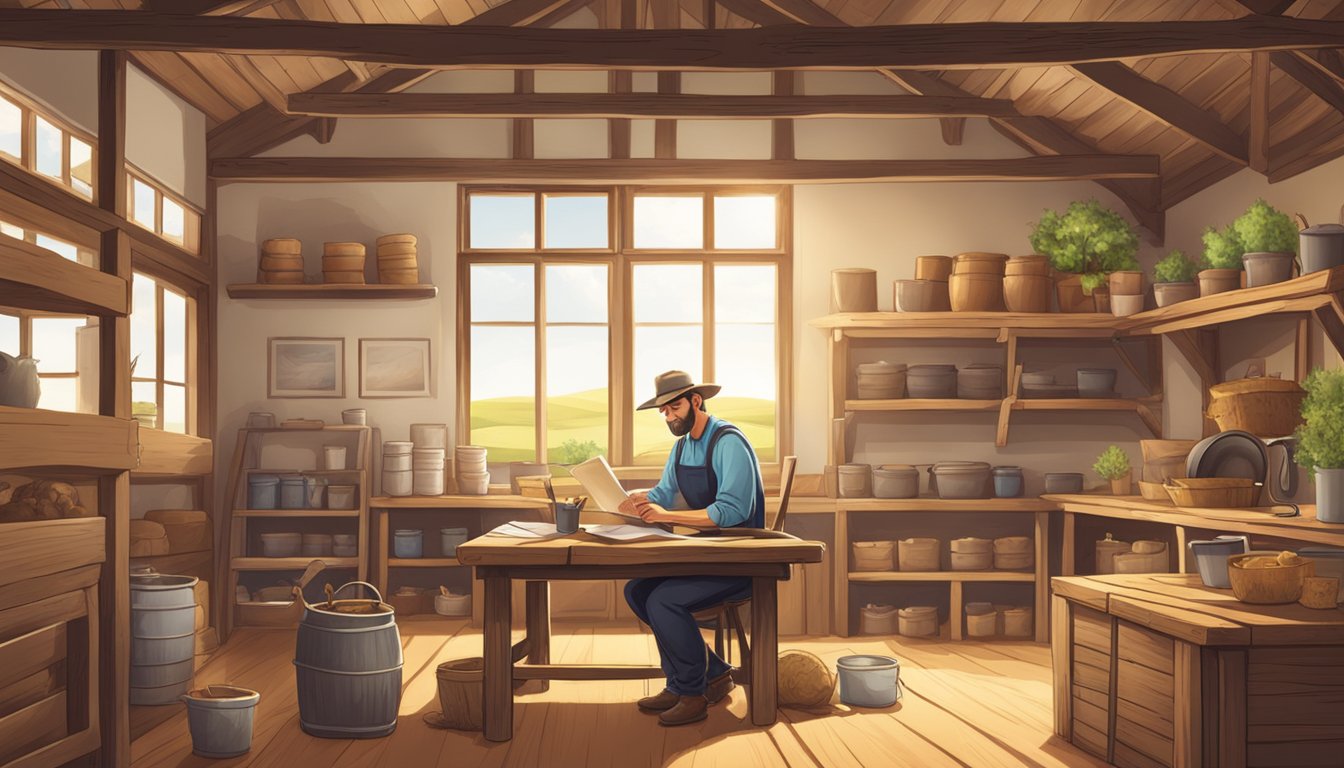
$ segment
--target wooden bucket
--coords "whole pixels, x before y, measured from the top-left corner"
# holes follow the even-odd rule
[[[437,724],[451,729],[482,731],[483,660],[480,656],[451,661],[438,665],[436,673],[441,714]]]
[[[831,313],[856,312],[877,312],[877,287],[875,270],[863,268],[832,269]]]
[[[374,738],[388,735],[395,730],[402,687],[402,650],[394,612],[374,587],[364,582],[351,582],[342,586],[336,593],[355,585],[365,586],[377,596],[378,600],[338,600],[328,603],[306,605],[297,633],[295,659],[300,725],[307,734],[325,738]]]

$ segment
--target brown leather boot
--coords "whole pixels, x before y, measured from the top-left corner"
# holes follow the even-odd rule
[[[654,713],[663,712],[673,708],[677,704],[680,697],[674,693],[665,688],[658,694],[642,698],[638,700],[637,705],[643,711]]]
[[[735,687],[731,670],[718,677],[707,681],[705,693],[705,697],[710,705],[716,704],[727,696]]]
[[[679,696],[676,705],[659,715],[660,725],[670,727],[690,724],[704,720],[707,716],[708,702],[705,696]]]

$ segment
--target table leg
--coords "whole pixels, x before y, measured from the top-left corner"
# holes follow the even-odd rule
[[[511,579],[500,576],[489,576],[484,579],[484,591],[485,595],[483,637],[484,674],[483,701],[483,727],[485,739],[492,741],[507,741],[511,739],[513,710],[511,634]]]
[[[534,664],[550,664],[551,628],[549,609],[549,581],[528,581],[525,588],[526,609],[525,613],[526,625],[526,635],[529,645],[528,662]],[[535,689],[539,692],[549,690],[549,680],[537,680]]]
[[[752,594],[750,715],[753,725],[768,726],[774,724],[777,718],[777,671],[778,649],[777,622],[777,580],[773,577],[754,577]]]

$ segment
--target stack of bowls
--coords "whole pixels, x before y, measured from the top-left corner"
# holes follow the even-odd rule
[[[365,284],[364,269],[366,250],[362,243],[346,242],[326,242],[323,248],[323,270],[324,282],[330,284]]]
[[[1132,315],[1142,311],[1144,303],[1144,277],[1142,271],[1118,271],[1110,274],[1108,278],[1111,311],[1114,316],[1121,317]]]
[[[382,489],[384,494],[391,496],[410,496],[413,490],[412,459],[413,443],[405,441],[388,441],[383,444],[382,479]]]
[[[899,399],[905,396],[908,366],[903,363],[893,363],[880,361],[871,363],[860,363],[857,367],[857,393],[859,399]]]
[[[957,376],[957,397],[961,399],[973,399],[988,400],[1001,399],[1003,395],[1003,366],[992,364],[971,364],[960,369]]]
[[[445,451],[444,447],[428,448],[415,447],[412,452],[413,488],[414,494],[420,496],[439,496],[444,494],[444,475]]]
[[[1051,282],[1050,267],[1047,257],[1039,255],[1012,257],[1006,262],[1003,283],[1005,308],[1010,312],[1041,313],[1050,311]]]
[[[410,234],[389,234],[378,238],[376,242],[379,282],[385,284],[398,284],[413,285],[419,283],[419,274],[417,258],[417,237]]]
[[[301,555],[307,557],[333,556],[334,540],[332,534],[320,533],[302,533],[301,538]]]
[[[1053,374],[1046,372],[1031,372],[1021,374],[1021,398],[1048,398],[1052,399],[1076,397],[1078,393],[1077,386],[1070,384],[1056,384]]]
[[[300,240],[291,238],[276,238],[263,241],[259,263],[258,282],[265,284],[302,284],[304,280]]]
[[[490,477],[487,467],[487,448],[476,446],[458,446],[455,451],[456,477],[460,493],[470,495],[487,495]]]
[[[988,570],[992,567],[993,563],[992,543],[989,539],[970,537],[951,540],[950,545],[951,568],[955,571],[965,571]]]
[[[909,366],[907,373],[907,393],[910,398],[927,399],[952,398],[956,396],[957,386],[957,370],[955,365],[929,364]]]
[[[1007,256],[1003,254],[973,252],[960,254],[954,258],[952,274],[949,279],[949,288],[951,307],[953,312],[983,312],[1004,310],[1004,273]]]

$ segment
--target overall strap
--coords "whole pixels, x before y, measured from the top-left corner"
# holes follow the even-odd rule
[[[705,464],[706,472],[712,495],[717,496],[718,480],[712,465],[712,458],[714,449],[719,439],[726,433],[734,433],[743,441],[744,445],[751,445],[743,432],[734,425],[729,424],[722,427],[713,434],[706,449]],[[764,492],[758,472],[755,481],[755,498],[751,515],[748,519],[747,524],[756,528],[765,528],[765,505]]]

